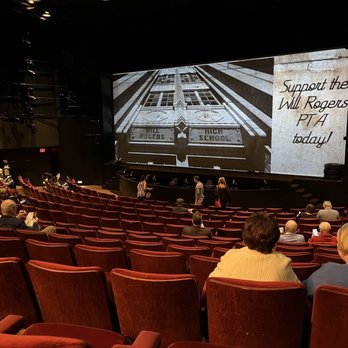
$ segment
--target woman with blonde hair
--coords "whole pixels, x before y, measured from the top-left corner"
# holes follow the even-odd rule
[[[228,186],[224,177],[220,177],[218,180],[218,183],[215,188],[215,200],[219,200],[221,205],[221,209],[225,209],[228,203],[229,204],[231,201],[231,192]]]

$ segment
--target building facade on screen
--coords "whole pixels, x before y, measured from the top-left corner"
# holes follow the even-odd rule
[[[287,158],[291,157],[287,150],[294,151],[295,144],[301,151],[305,142],[298,140],[306,134],[298,131],[296,137],[290,120],[296,112],[296,97],[300,93],[291,91],[284,81],[291,80],[291,84],[299,84],[297,76],[303,76],[303,66],[296,64],[296,75],[292,78],[293,68],[287,62],[304,60],[302,55],[286,56],[170,68],[113,75],[113,84],[115,139],[116,157],[124,162],[133,163],[209,168],[263,172],[289,173]],[[314,65],[321,61],[321,56],[333,55],[332,51],[308,55],[307,62]],[[339,74],[341,83],[348,80],[342,70]],[[339,58],[335,57],[331,63],[336,69]],[[339,98],[345,100],[342,89]],[[298,165],[291,158],[290,165]],[[307,170],[305,175],[311,175],[311,170]],[[300,95],[306,95],[303,90]],[[288,141],[291,135],[293,140]]]
[[[200,167],[265,171],[266,160],[269,155],[267,148],[270,144],[271,135],[272,75],[273,59],[250,62],[250,68],[228,62],[198,66],[190,66],[131,73],[123,75],[114,75],[113,83],[117,155],[125,162],[164,164],[187,167]]]

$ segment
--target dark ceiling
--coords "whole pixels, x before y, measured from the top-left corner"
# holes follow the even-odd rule
[[[36,52],[45,55],[65,55],[65,60],[71,57],[100,70],[116,72],[227,60],[250,58],[340,47],[347,47],[348,25],[344,17],[345,11],[338,0],[332,0],[323,5],[313,0],[304,1],[296,0],[286,2],[279,0],[213,0],[209,1],[187,0],[109,0],[36,0],[33,9],[27,10],[29,0],[0,0],[1,41],[11,48],[28,32]],[[40,17],[44,11],[49,11],[52,17],[44,21]]]

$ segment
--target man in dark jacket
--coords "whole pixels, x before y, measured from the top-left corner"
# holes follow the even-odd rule
[[[6,227],[18,229],[37,230],[47,233],[55,233],[56,230],[54,226],[48,226],[42,230],[38,222],[38,218],[34,217],[32,220],[32,226],[29,226],[24,222],[27,217],[27,212],[24,210],[20,210],[18,213],[18,208],[16,202],[11,199],[5,199],[1,204],[1,208],[0,227]]]
[[[193,226],[184,226],[182,234],[185,235],[191,235],[196,236],[198,235],[207,236],[210,238],[212,237],[212,233],[211,229],[204,227],[201,214],[198,210],[193,214],[192,219]]]

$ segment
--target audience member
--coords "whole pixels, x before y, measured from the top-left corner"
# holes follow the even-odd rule
[[[340,216],[338,211],[334,209],[332,209],[332,205],[330,201],[329,202],[328,200],[323,202],[323,208],[325,209],[320,209],[317,214],[316,216],[321,220],[319,221],[331,221],[335,220],[340,219]]]
[[[8,161],[9,160],[4,159],[3,162],[3,176],[6,178],[10,176],[11,176],[10,173],[10,167]]]
[[[304,218],[315,218],[316,216],[315,210],[315,206],[313,204],[309,203],[310,204],[307,204],[304,211],[300,212],[297,216],[297,217]]]
[[[324,221],[319,224],[319,235],[315,236],[316,235],[312,235],[312,236],[308,241],[309,244],[316,243],[335,244],[337,244],[337,240],[336,236],[332,235],[331,232],[331,226],[329,222]]]
[[[8,198],[8,192],[6,187],[0,186],[0,200],[4,200]],[[0,184],[1,186],[1,181]]]
[[[8,227],[18,229],[34,230],[38,230],[48,234],[57,232],[54,226],[48,226],[42,229],[38,222],[38,218],[34,217],[32,220],[32,225],[30,226],[25,223],[28,213],[24,210],[20,210],[18,213],[18,208],[16,202],[11,199],[5,199],[1,204],[1,212],[2,214],[0,218],[0,227]]]
[[[173,211],[186,212],[188,211],[188,208],[184,206],[184,199],[182,198],[177,198],[176,201],[176,206],[172,209]]]
[[[215,188],[215,200],[219,199],[221,204],[221,209],[225,209],[228,203],[229,204],[231,201],[231,192],[228,186],[224,177],[220,177],[218,180],[218,183]]]
[[[280,233],[277,220],[265,212],[257,212],[252,214],[246,219],[242,235],[243,240],[247,247],[230,249],[222,256],[214,271],[210,273],[209,277],[223,277],[264,281],[292,281],[299,282],[299,281],[291,266],[291,259],[279,252],[273,251],[275,245],[279,239]]]
[[[279,242],[305,242],[305,239],[303,235],[301,234],[295,233],[297,232],[298,224],[293,220],[288,220],[285,225],[285,233],[281,235],[280,234]]]
[[[212,237],[212,233],[211,229],[204,227],[202,216],[200,212],[196,211],[197,212],[193,213],[192,220],[193,225],[191,226],[184,226],[183,229],[182,234],[185,235],[190,235],[197,236],[201,235],[203,236],[207,236],[210,238]]]
[[[194,176],[195,190],[195,205],[201,205],[203,204],[204,196],[204,186],[202,182],[200,181],[200,177],[198,176]]]
[[[140,200],[144,200],[145,198],[149,198],[149,190],[151,190],[152,189],[148,186],[148,182],[150,178],[150,174],[145,175],[142,175],[140,181],[137,186],[137,198]]]
[[[307,289],[307,293],[309,297],[313,297],[318,286],[326,284],[340,286],[344,287],[348,287],[348,266],[347,268],[348,260],[348,223],[346,223],[338,230],[337,237],[337,247],[338,253],[342,260],[344,260],[345,264],[341,264],[336,262],[329,262],[325,263],[307,279],[303,281],[303,283]]]

